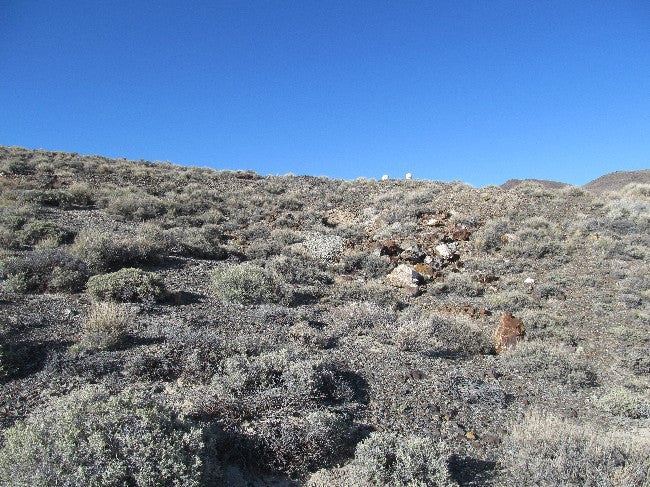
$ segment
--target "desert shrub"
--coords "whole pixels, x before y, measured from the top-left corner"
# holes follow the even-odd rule
[[[457,273],[451,272],[445,276],[443,284],[438,288],[432,286],[432,291],[439,291],[452,293],[460,296],[473,297],[477,297],[482,295],[484,291],[484,287],[470,275],[465,273]]]
[[[587,486],[639,487],[647,485],[650,480],[650,458],[647,454],[649,445],[631,434],[619,435],[605,431],[594,431],[589,426],[579,425],[534,411],[527,416],[524,421],[515,424],[501,449],[500,466],[500,481],[502,485],[532,486],[546,485]]]
[[[346,468],[344,485],[372,486],[387,485],[398,487],[452,486],[456,484],[451,477],[448,464],[450,454],[448,448],[444,443],[432,440],[426,437],[412,436],[402,437],[390,432],[374,432],[366,439],[357,445],[354,459]]]
[[[124,218],[125,220],[142,221],[154,218],[161,215],[165,212],[165,207],[163,201],[159,198],[137,189],[133,188],[127,188],[115,192],[106,196],[106,211],[111,214]]]
[[[361,331],[373,329],[392,328],[397,320],[397,316],[395,312],[392,308],[382,306],[373,302],[365,301],[358,302],[354,301],[334,308],[329,311],[329,318],[332,323],[340,329],[344,331]]]
[[[103,302],[99,303],[93,303],[86,319],[82,326],[82,335],[80,343],[82,348],[97,349],[109,349],[120,345],[126,335],[126,330],[129,323],[133,320],[134,316],[130,309],[125,305],[112,302]]]
[[[7,291],[23,293],[56,292],[77,292],[82,290],[88,277],[87,267],[83,262],[62,251],[61,250],[37,250],[23,256],[7,258],[0,263],[0,275],[5,281],[4,286]]]
[[[366,252],[354,252],[356,253],[346,254],[341,258],[340,266],[342,271],[346,273],[360,272],[368,278],[376,278],[384,276],[390,271],[391,263],[387,257],[370,254]]]
[[[128,391],[113,396],[105,388],[90,386],[66,396],[52,399],[49,405],[6,431],[5,444],[0,453],[0,484],[8,486],[45,485],[77,486],[82,485],[107,486],[129,485],[140,486],[164,485],[187,486],[200,486],[203,472],[208,469],[201,459],[202,443],[201,432],[175,417],[171,411],[150,399],[148,394]]]
[[[156,274],[152,272],[146,272],[140,269],[134,268],[125,268],[115,272],[101,275],[92,276],[88,281],[87,286],[88,293],[94,298],[100,300],[108,300],[126,302],[150,302],[157,301],[163,298],[166,294],[165,287],[160,277]]]
[[[163,245],[160,241],[150,238],[143,234],[132,237],[117,236],[105,231],[89,229],[84,229],[77,236],[71,248],[71,253],[85,262],[94,272],[103,272],[115,270],[125,267],[159,262],[163,251]]]
[[[264,466],[287,473],[293,477],[304,475],[308,472],[325,466],[340,455],[349,434],[348,424],[340,414],[327,411],[313,411],[297,417],[270,418],[262,422],[255,436],[258,452]]]
[[[276,298],[274,287],[270,278],[263,268],[251,263],[242,263],[242,264],[222,266],[213,271],[211,285],[213,290],[218,297],[224,302],[240,304],[257,304],[271,302]]]
[[[478,250],[488,252],[500,249],[505,243],[505,241],[502,237],[510,232],[511,224],[506,219],[498,219],[487,222],[482,228],[472,234],[471,239]]]
[[[578,387],[589,387],[597,385],[597,376],[587,361],[582,359],[561,346],[555,346],[549,343],[536,340],[522,343],[507,352],[502,356],[510,370],[514,370],[531,377],[541,378],[553,382],[557,382]]]
[[[21,195],[21,199],[40,205],[64,208],[66,209],[91,206],[94,202],[92,190],[86,185],[82,183],[78,183],[64,189],[39,189],[24,191]]]
[[[563,236],[559,228],[551,222],[539,217],[533,217],[521,223],[521,227],[516,231],[513,238],[509,239],[502,249],[506,255],[517,258],[536,259],[540,259],[549,256],[553,256],[560,255],[567,252],[567,248],[563,243]]]
[[[486,301],[489,307],[514,312],[526,309],[535,309],[540,307],[539,302],[531,295],[518,290],[511,289],[513,290],[505,290],[498,292],[486,294]]]
[[[270,230],[264,226],[253,226],[243,233],[248,243],[246,250],[246,254],[252,259],[262,259],[279,254],[286,248],[298,242],[302,239],[299,233],[286,229],[278,229]]]
[[[207,224],[200,228],[172,228],[159,237],[167,240],[167,246],[172,253],[179,255],[188,256],[206,259],[223,259],[227,256],[227,252],[222,246],[224,238],[220,228],[216,225],[211,224]]]
[[[266,266],[275,281],[296,285],[310,285],[331,284],[332,280],[330,276],[326,273],[324,266],[317,261],[304,257],[279,256],[270,260]]]
[[[598,399],[596,403],[600,408],[614,415],[627,417],[636,419],[641,418],[650,418],[650,401],[647,394],[643,395],[620,387],[612,389]]]
[[[353,393],[350,387],[333,366],[320,360],[306,358],[302,355],[285,349],[277,351],[264,353],[256,357],[249,357],[238,355],[225,359],[221,373],[214,376],[212,381],[217,397],[225,405],[229,403],[230,413],[258,416],[282,407],[303,408],[307,405],[332,404],[341,403],[352,400]]]
[[[650,184],[630,183],[625,186],[618,191],[615,195],[624,198],[629,198],[650,201]]]
[[[493,353],[494,349],[491,334],[486,330],[472,320],[468,318],[439,313],[434,313],[422,316],[425,322],[423,330],[429,336],[437,341],[437,346],[441,352],[465,355],[488,354]]]

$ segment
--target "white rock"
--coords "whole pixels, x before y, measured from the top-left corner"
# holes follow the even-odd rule
[[[405,179],[409,180],[412,179],[412,175],[409,171],[409,173],[406,173],[405,178]]]
[[[400,264],[386,277],[389,284],[397,287],[408,288],[412,289],[417,287],[422,280],[422,276],[416,271],[407,265],[405,264]]]
[[[443,243],[436,246],[435,250],[441,257],[446,258],[451,258],[453,253],[449,246],[447,244]]]
[[[533,285],[535,282],[536,281],[532,278],[529,277],[524,280],[524,284],[531,285]]]
[[[384,174],[381,178],[382,181],[388,180],[389,178],[390,177],[386,174]]]

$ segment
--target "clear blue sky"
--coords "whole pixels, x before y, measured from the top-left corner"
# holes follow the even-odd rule
[[[263,174],[295,173],[347,178],[391,176],[400,177],[408,171],[421,178],[465,181],[475,185],[498,184],[509,178],[545,178],[581,184],[609,171],[650,168],[650,3],[646,1],[378,1],[159,1],[56,1],[0,0],[0,144],[233,169],[252,169]]]

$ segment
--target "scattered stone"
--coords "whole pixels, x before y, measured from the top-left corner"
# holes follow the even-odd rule
[[[443,243],[438,245],[435,248],[436,253],[445,259],[451,259],[453,255],[453,251],[452,250],[448,244]]]
[[[423,262],[426,256],[426,255],[417,245],[413,245],[402,251],[399,255],[400,260],[401,260],[414,264]]]
[[[423,278],[416,270],[405,264],[399,264],[387,277],[387,281],[390,285],[406,289],[412,291],[418,291],[418,285],[422,282]]]
[[[510,233],[506,233],[506,234],[501,235],[500,240],[504,243],[506,243],[514,241],[517,239],[516,235]]]
[[[503,312],[500,322],[495,331],[494,337],[495,349],[497,353],[501,353],[508,348],[513,346],[525,336],[525,328],[523,322],[519,319],[515,317],[509,312]]]
[[[474,279],[481,283],[486,284],[494,282],[498,280],[498,277],[491,274],[479,273],[474,276]]]
[[[379,243],[375,249],[373,253],[377,256],[382,256],[395,257],[399,255],[402,251],[399,245],[395,242],[390,240]]]
[[[434,268],[430,265],[428,265],[423,263],[419,263],[414,266],[415,271],[422,275],[425,278],[430,279],[434,279],[437,275],[437,273]]]
[[[465,437],[470,440],[476,440],[476,436],[473,432],[469,431],[468,430],[465,434]]]
[[[533,285],[535,282],[536,281],[532,278],[529,277],[524,280],[524,284],[531,285]]]

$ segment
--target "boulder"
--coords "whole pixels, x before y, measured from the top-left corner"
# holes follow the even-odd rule
[[[390,285],[408,290],[413,292],[417,292],[419,283],[420,284],[424,278],[416,270],[405,264],[399,264],[387,277],[387,281]]]
[[[495,349],[497,353],[501,353],[507,349],[513,346],[523,338],[525,334],[525,327],[522,320],[513,316],[510,312],[504,312],[501,317],[500,322],[495,332],[494,337]]]

